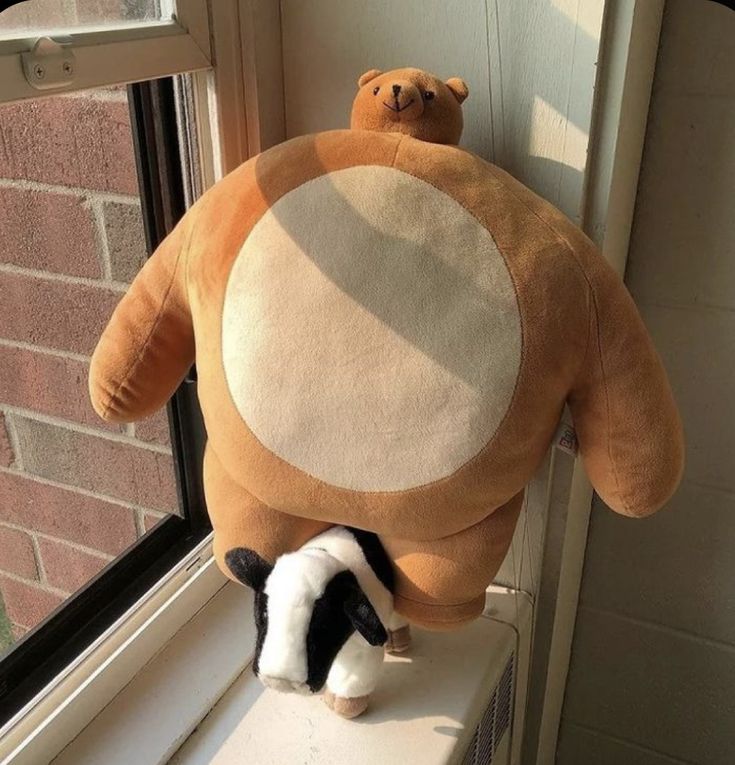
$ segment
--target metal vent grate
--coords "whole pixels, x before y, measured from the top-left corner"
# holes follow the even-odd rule
[[[494,756],[503,736],[510,726],[512,717],[514,668],[514,656],[511,656],[498,684],[494,690],[481,720],[477,727],[471,743],[463,761],[463,765],[492,765]]]

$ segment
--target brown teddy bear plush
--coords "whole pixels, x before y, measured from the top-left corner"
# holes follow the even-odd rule
[[[238,579],[225,562],[228,551],[246,549],[269,564],[336,523],[377,533],[396,571],[395,609],[413,622],[431,628],[453,628],[481,614],[485,590],[506,555],[528,482],[549,447],[565,403],[570,406],[584,463],[595,490],[615,512],[643,517],[663,505],[678,484],[683,462],[682,431],[665,373],[628,292],[586,236],[563,215],[497,167],[458,147],[467,87],[460,79],[443,80],[415,68],[382,73],[373,70],[360,77],[350,128],[296,138],[256,156],[213,187],[192,208],[146,264],[113,315],[92,360],[90,386],[94,407],[104,419],[123,422],[143,418],[164,404],[196,360],[199,396],[209,438],[204,467],[207,502],[215,533],[215,556],[227,575]]]

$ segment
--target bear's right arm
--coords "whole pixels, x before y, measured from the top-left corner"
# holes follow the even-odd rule
[[[146,417],[164,405],[176,389],[194,361],[194,334],[185,281],[186,258],[190,235],[191,217],[189,212],[160,245],[141,270],[116,308],[94,352],[90,365],[89,390],[94,409],[103,419],[114,422],[128,422]]]

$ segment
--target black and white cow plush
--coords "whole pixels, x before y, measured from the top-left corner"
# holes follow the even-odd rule
[[[325,700],[334,711],[345,717],[355,717],[367,708],[370,695],[378,682],[384,650],[401,651],[409,646],[408,624],[393,611],[394,576],[391,564],[377,536],[358,529],[336,526],[315,537],[295,552],[283,555],[272,566],[250,549],[237,548],[226,553],[226,563],[238,579],[254,589],[257,638],[253,670],[266,686],[285,692],[316,693],[326,685]]]

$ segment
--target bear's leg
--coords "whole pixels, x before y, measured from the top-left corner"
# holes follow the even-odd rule
[[[204,485],[208,511],[214,530],[214,554],[219,567],[232,580],[244,583],[242,576],[237,576],[228,566],[225,558],[228,552],[239,549],[252,551],[257,554],[253,559],[260,558],[271,565],[283,553],[296,550],[306,542],[332,525],[287,514],[273,509],[262,503],[234,481],[224,469],[211,448],[207,447],[204,459]]]
[[[433,541],[413,541],[381,537],[382,542],[394,565],[396,575],[395,610],[412,623],[429,629],[444,630],[456,628],[474,619],[482,613],[485,602],[485,591],[500,567],[510,545],[523,500],[521,492],[480,522],[454,535]]]

